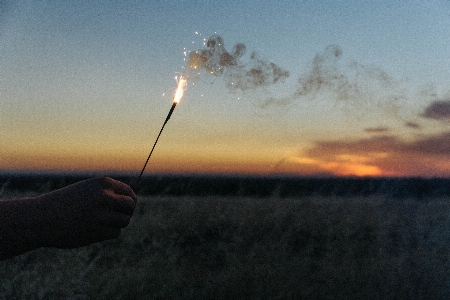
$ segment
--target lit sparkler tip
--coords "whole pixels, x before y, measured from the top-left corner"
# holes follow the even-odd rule
[[[177,89],[173,97],[173,101],[174,103],[178,103],[181,99],[184,93],[184,92],[187,88],[187,83],[188,79],[186,77],[182,76],[181,76],[179,80]]]

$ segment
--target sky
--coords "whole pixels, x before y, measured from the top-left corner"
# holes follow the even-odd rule
[[[139,173],[171,106],[178,78],[183,74],[188,79],[186,91],[164,130],[146,169],[146,173],[282,174],[313,176],[401,176],[450,177],[450,1],[444,1],[77,1],[0,0],[0,171],[97,171],[105,173],[119,171]],[[194,70],[187,66],[192,53],[204,54],[204,61]],[[227,65],[223,57],[230,58]]]

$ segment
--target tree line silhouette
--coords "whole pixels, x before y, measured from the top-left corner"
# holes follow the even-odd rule
[[[351,177],[304,177],[282,176],[247,176],[215,175],[180,175],[161,174],[157,175],[148,175],[143,177],[136,191],[140,196],[195,196],[199,197],[212,196],[245,197],[255,197],[262,198],[269,197],[292,198],[315,196],[361,197],[374,196],[382,196],[394,199],[413,199],[424,200],[433,198],[450,196],[450,178],[407,178]],[[42,193],[61,188],[81,180],[92,177],[92,174],[0,174],[0,196],[8,192],[29,192]],[[135,177],[121,174],[112,177],[132,185]]]

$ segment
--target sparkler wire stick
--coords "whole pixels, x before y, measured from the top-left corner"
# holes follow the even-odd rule
[[[155,147],[164,128],[166,124],[169,120],[177,104],[178,103],[174,101],[168,114],[157,137],[151,150],[143,167],[135,184],[134,189],[137,189],[138,186],[141,178],[148,162],[153,152]]]

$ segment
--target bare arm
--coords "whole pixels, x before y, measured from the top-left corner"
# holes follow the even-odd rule
[[[41,247],[73,248],[87,245],[97,242],[118,237],[122,228],[127,226],[134,211],[137,197],[128,185],[110,178],[102,177],[82,181],[64,188],[37,197],[24,199],[5,201],[0,201],[0,260],[8,258]]]

